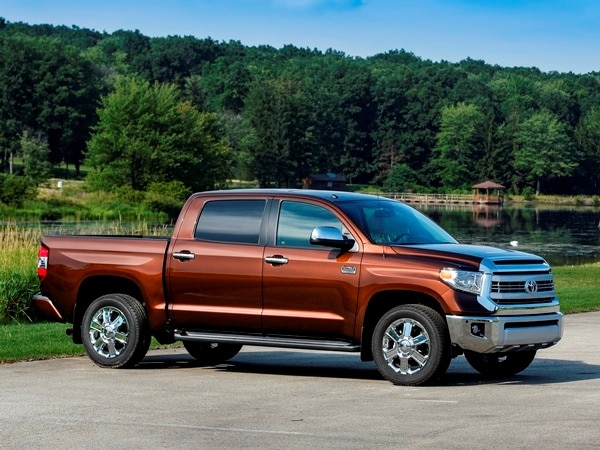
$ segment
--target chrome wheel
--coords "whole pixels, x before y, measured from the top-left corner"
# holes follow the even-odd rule
[[[447,369],[451,358],[451,347],[449,335],[444,319],[438,312],[424,305],[416,304],[409,304],[396,307],[390,310],[381,317],[375,326],[372,339],[372,354],[377,367],[383,377],[395,384],[413,386],[421,385],[439,379]]]
[[[151,339],[145,309],[139,301],[129,295],[121,294],[109,294],[98,298],[90,304],[83,317],[82,326],[82,340],[89,357],[99,366],[116,368],[133,366],[143,359],[149,347]]]
[[[410,319],[401,319],[392,323],[385,332],[382,343],[382,352],[388,366],[397,373],[404,375],[411,375],[417,373],[426,365],[429,358],[430,348],[430,339],[429,335],[423,326],[417,321]]]
[[[115,307],[104,307],[95,312],[90,323],[89,338],[93,348],[98,355],[107,358],[113,358],[120,355],[127,346],[129,339],[130,330],[128,321],[124,313]]]

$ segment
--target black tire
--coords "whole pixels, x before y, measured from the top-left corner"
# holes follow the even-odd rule
[[[530,351],[526,351],[507,353],[498,353],[484,354],[471,351],[465,351],[464,354],[467,361],[474,369],[483,375],[490,377],[498,377],[511,376],[519,373],[526,369],[532,362],[537,354],[535,349]]]
[[[232,358],[238,354],[242,347],[242,345],[218,343],[213,343],[193,341],[183,341],[183,345],[190,355],[203,364],[210,365],[218,364],[226,361]]]
[[[415,386],[438,380],[446,371],[451,361],[451,346],[446,324],[442,316],[432,309],[423,305],[413,304],[399,306],[387,312],[378,322],[374,330],[372,345],[373,356],[377,367],[382,376],[396,385]]]
[[[99,366],[110,368],[125,368],[134,366],[143,359],[148,350],[151,339],[144,307],[133,297],[123,294],[109,294],[100,297],[92,302],[85,312],[82,324],[82,340],[88,355],[93,362]]]

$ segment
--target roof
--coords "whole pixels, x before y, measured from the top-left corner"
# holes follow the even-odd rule
[[[504,186],[489,180],[472,186],[472,188],[477,189],[504,189]]]
[[[313,198],[318,198],[332,202],[348,200],[354,200],[374,198],[378,198],[387,200],[391,199],[370,194],[358,193],[343,191],[300,189],[256,188],[258,189],[237,189],[199,192],[193,195],[198,196],[211,195],[217,193],[226,197],[231,196],[264,195]]]

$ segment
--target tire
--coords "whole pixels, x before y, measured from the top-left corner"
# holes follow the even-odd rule
[[[82,338],[84,346],[90,359],[98,366],[110,368],[125,368],[134,366],[143,359],[149,348],[151,339],[145,309],[135,298],[124,294],[109,294],[100,297],[92,302],[83,316],[82,329]]]
[[[412,304],[399,306],[387,312],[378,322],[374,330],[372,345],[372,351],[376,366],[383,377],[396,385],[415,386],[438,380],[446,371],[451,361],[451,348],[449,336],[444,319],[434,310],[423,305]]]
[[[210,365],[218,364],[226,361],[232,358],[238,354],[242,347],[242,345],[218,343],[214,343],[193,341],[183,341],[183,345],[190,355],[203,364]]]
[[[528,367],[534,359],[536,355],[536,349],[530,351],[526,351],[507,353],[497,353],[485,354],[468,351],[464,352],[465,358],[472,367],[481,374],[490,377],[498,377],[511,376],[520,373]]]

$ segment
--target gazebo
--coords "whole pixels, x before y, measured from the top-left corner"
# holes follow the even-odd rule
[[[475,190],[473,196],[473,202],[481,204],[493,204],[502,205],[504,198],[502,192],[504,186],[489,180],[472,186],[472,187]]]

